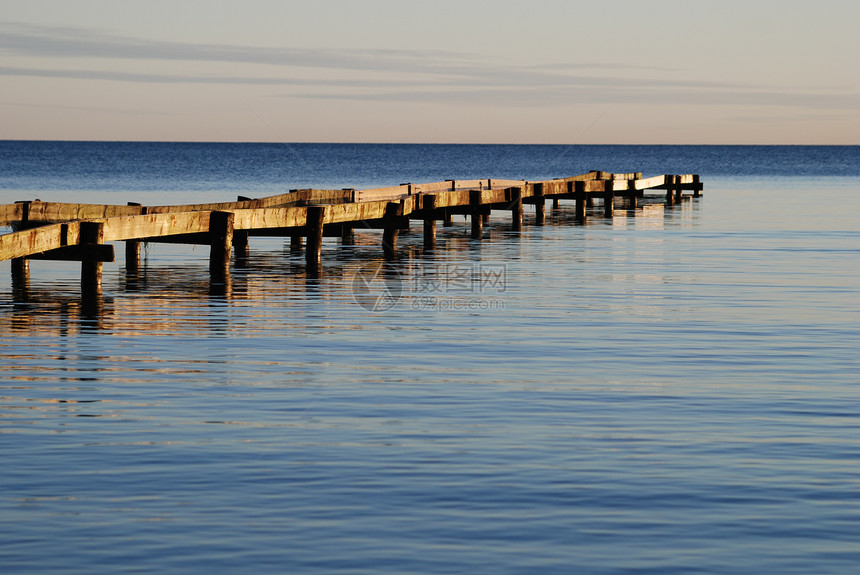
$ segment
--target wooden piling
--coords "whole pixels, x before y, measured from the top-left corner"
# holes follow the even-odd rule
[[[568,182],[568,189],[570,193],[571,189],[575,199],[576,208],[576,220],[579,222],[585,222],[586,218],[586,210],[587,202],[586,185],[586,181],[575,181],[573,182]]]
[[[236,264],[241,267],[247,266],[248,260],[250,255],[249,242],[249,234],[247,230],[234,230],[233,235],[233,247]]]
[[[511,202],[510,206],[512,215],[512,220],[511,227],[512,231],[520,231],[522,228],[522,222],[523,206],[522,197],[523,191],[521,187],[513,187],[509,189],[511,196]]]
[[[84,297],[95,296],[101,295],[102,287],[103,264],[101,261],[87,260],[83,260],[81,266],[81,292]],[[85,221],[80,223],[79,245],[99,245],[104,243],[104,222],[97,222]]]
[[[554,197],[552,200],[552,208],[554,211],[559,209],[560,205],[559,204],[559,199]]]
[[[666,204],[668,206],[672,206],[675,202],[675,188],[677,180],[677,176],[669,175],[665,177],[667,181]]]
[[[424,233],[423,237],[425,250],[431,250],[435,249],[436,243],[436,237],[437,227],[435,211],[436,209],[436,195],[430,194],[423,197],[423,208],[424,214],[423,227]]]
[[[29,217],[30,207],[32,202],[28,200],[23,201],[16,201],[15,204],[19,205],[21,210],[20,219],[15,229],[26,229],[30,227],[29,223]]]
[[[125,241],[125,261],[126,273],[132,275],[138,273],[140,268],[140,241],[135,239]],[[136,207],[142,204],[135,202],[128,202],[128,206]],[[141,209],[141,213],[146,213],[146,208],[145,207]]]
[[[628,209],[634,210],[637,208],[638,200],[638,192],[636,188],[635,180],[628,180],[627,185],[627,203]]]
[[[300,253],[302,249],[302,236],[297,233],[293,233],[290,237],[290,251],[296,253]]]
[[[21,257],[11,259],[11,270],[13,285],[29,285],[30,272],[29,259]],[[31,201],[16,201],[15,204],[20,205],[21,209],[20,222],[12,229],[26,229],[28,227],[29,216],[29,212]]]
[[[29,260],[25,258],[15,258],[11,260],[12,290],[14,300],[18,302],[25,302],[29,300],[30,272]]]
[[[307,206],[306,228],[307,238],[305,253],[306,264],[308,268],[314,271],[318,270],[321,266],[321,251],[322,245],[325,214],[325,206]]]
[[[469,201],[471,209],[471,233],[470,237],[473,239],[481,239],[483,232],[482,196],[482,190],[470,190],[469,195]]]
[[[681,184],[682,177],[679,175],[675,175],[675,181],[676,185],[675,192],[675,203],[681,203],[683,199],[683,188]]]
[[[693,197],[698,198],[702,196],[702,186],[700,181],[700,177],[697,173],[692,176],[694,186],[694,190]]]
[[[536,225],[541,226],[545,224],[545,200],[543,197],[543,183],[535,183],[534,186],[535,223]]]
[[[125,242],[125,265],[127,274],[135,274],[139,272],[140,266],[140,259],[141,249],[140,242],[136,240],[129,240]]]
[[[213,211],[210,215],[209,224],[210,246],[210,276],[217,281],[225,278],[229,275],[230,259],[234,233],[234,214],[230,212]]]
[[[13,282],[27,280],[29,280],[30,272],[30,261],[26,258],[15,258],[11,260],[11,273]]]
[[[403,212],[401,203],[397,202],[388,202],[385,208],[383,223],[384,229],[382,243],[384,257],[390,259],[395,257],[400,225],[399,219]]]
[[[614,214],[614,187],[613,180],[604,180],[603,184],[604,186],[603,200],[604,204],[604,217],[611,218]]]
[[[448,209],[443,209],[443,227],[449,227],[453,226],[453,216],[452,212]]]

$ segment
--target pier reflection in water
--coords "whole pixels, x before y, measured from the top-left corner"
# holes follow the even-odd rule
[[[353,285],[356,273],[374,264],[396,276],[399,282],[412,285],[420,283],[421,267],[445,263],[481,260],[487,241],[504,247],[505,258],[519,260],[522,241],[546,241],[551,234],[534,232],[545,229],[532,226],[533,206],[525,207],[525,231],[511,231],[504,216],[489,217],[481,240],[469,239],[469,216],[455,216],[448,227],[440,227],[438,243],[430,250],[423,243],[419,225],[401,233],[394,261],[380,258],[379,231],[358,228],[340,238],[325,238],[322,267],[309,267],[297,242],[275,238],[252,238],[249,255],[236,260],[226,276],[212,277],[204,261],[195,261],[195,253],[207,249],[165,244],[143,244],[141,265],[129,268],[120,260],[105,272],[105,282],[101,291],[80,295],[75,263],[24,262],[24,270],[13,270],[11,289],[6,298],[9,303],[0,314],[0,328],[60,335],[103,330],[125,335],[148,335],[178,333],[213,334],[213,320],[228,322],[232,314],[210,314],[213,307],[254,305],[266,300],[289,309],[298,301],[319,300],[349,305],[357,303]],[[640,202],[636,209],[616,209],[613,217],[578,220],[572,202],[564,202],[548,212],[544,226],[627,229],[652,230],[691,219],[696,202],[686,202],[667,207],[662,201]],[[40,280],[34,285],[30,276],[37,272]],[[56,277],[44,285],[44,277]],[[226,323],[215,330],[228,330]],[[201,302],[208,302],[210,307],[200,307]],[[576,241],[587,240],[587,234]],[[409,292],[398,294],[409,298]]]

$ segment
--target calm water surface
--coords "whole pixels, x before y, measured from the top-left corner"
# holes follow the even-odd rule
[[[439,231],[439,250],[423,255],[419,225],[401,236],[398,260],[382,265],[379,231],[358,231],[354,245],[325,240],[322,276],[308,276],[302,258],[280,239],[253,239],[248,267],[234,267],[229,287],[209,286],[207,247],[148,245],[141,274],[127,277],[121,261],[105,265],[104,298],[93,304],[79,298],[79,264],[32,262],[30,285],[12,287],[8,261],[0,267],[0,474],[0,564],[4,573],[224,572],[443,573],[854,573],[860,561],[860,168],[858,148],[390,146],[328,146],[270,147],[0,143],[0,198],[163,203],[197,196],[229,201],[244,185],[258,195],[291,187],[365,187],[460,177],[555,177],[591,170],[702,173],[706,196],[669,209],[659,202],[576,226],[571,204],[549,214],[547,226],[533,227],[528,209],[522,233],[509,232],[507,214],[495,213],[481,242],[469,240],[467,219]],[[357,291],[356,275],[382,266],[368,293]],[[268,156],[287,151],[296,158],[285,167]]]

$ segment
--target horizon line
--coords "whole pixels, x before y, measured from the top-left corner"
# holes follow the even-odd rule
[[[604,143],[600,144],[566,143],[486,142],[414,142],[406,141],[402,142],[394,141],[290,141],[216,140],[166,140],[144,139],[139,140],[123,139],[116,140],[86,139],[0,138],[0,142],[8,143],[12,142],[45,143],[142,143],[165,144],[240,144],[263,145],[270,144],[279,145],[410,145],[479,146],[579,146],[586,147],[609,146],[636,146],[640,147],[659,146],[696,146],[703,147],[710,146],[714,147],[721,146],[742,147],[746,146],[795,147],[807,146],[830,147],[847,147],[860,146],[860,144],[826,144],[804,143],[775,144],[771,143],[749,143],[737,144],[715,143],[700,143],[696,144],[682,143]]]

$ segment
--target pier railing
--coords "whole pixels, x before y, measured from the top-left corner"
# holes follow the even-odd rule
[[[249,235],[288,236],[295,248],[306,238],[306,262],[310,268],[319,268],[323,235],[336,235],[346,238],[358,227],[383,229],[382,248],[387,258],[395,254],[398,231],[408,227],[409,219],[424,221],[424,248],[434,249],[437,221],[449,222],[453,214],[471,215],[471,237],[480,240],[484,223],[493,209],[511,211],[513,230],[521,229],[524,204],[535,205],[535,225],[544,225],[546,201],[575,200],[577,220],[584,221],[595,197],[602,201],[604,217],[612,217],[616,198],[625,198],[628,208],[634,208],[647,191],[664,190],[667,205],[701,195],[702,183],[697,175],[660,175],[643,179],[641,173],[614,174],[597,170],[576,176],[536,182],[498,179],[458,180],[363,190],[327,190],[307,189],[256,199],[240,197],[236,202],[161,206],[84,204],[28,201],[0,206],[0,226],[11,226],[14,232],[0,235],[0,261],[12,260],[13,281],[28,272],[28,259],[82,261],[82,290],[100,289],[102,263],[115,261],[112,241],[126,243],[126,267],[131,270],[139,268],[140,242],[166,242],[210,245],[210,270],[215,280],[229,273],[231,250],[238,258],[247,257]]]

